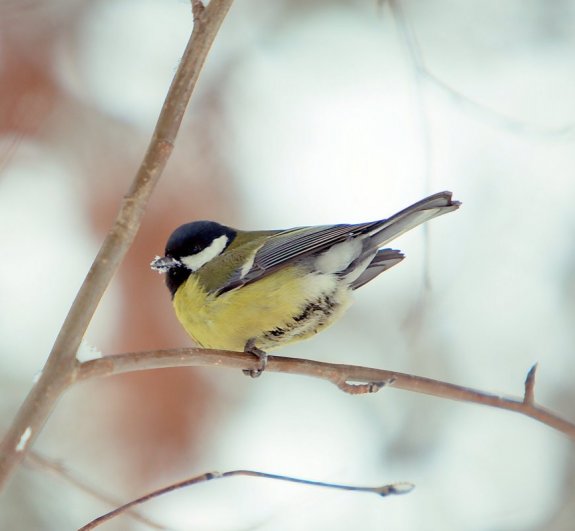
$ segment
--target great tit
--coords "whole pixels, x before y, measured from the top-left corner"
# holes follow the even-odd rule
[[[441,192],[430,196],[385,219],[364,223],[299,227],[285,230],[243,231],[211,221],[196,221],[179,226],[169,237],[163,257],[156,257],[151,263],[151,268],[166,275],[166,283],[171,295],[177,317],[187,332],[198,345],[207,348],[251,352],[260,358],[260,369],[251,372],[252,376],[260,374],[266,363],[265,352],[290,343],[311,337],[337,320],[349,306],[352,292],[402,260],[404,256],[400,251],[381,247],[400,235],[424,222],[457,209],[461,203],[452,200],[452,192]]]

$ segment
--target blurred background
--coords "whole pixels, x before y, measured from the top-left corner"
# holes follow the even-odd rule
[[[527,370],[538,361],[537,401],[569,419],[575,421],[575,238],[575,97],[575,2],[568,0],[404,1],[395,12],[373,1],[249,1],[233,5],[201,76],[170,163],[152,199],[136,241],[101,304],[88,333],[81,357],[192,345],[175,318],[163,280],[148,267],[175,226],[194,219],[212,219],[246,229],[281,228],[309,224],[367,221],[387,216],[432,192],[451,189],[463,208],[428,225],[393,243],[407,254],[404,262],[356,293],[356,303],[338,325],[309,341],[283,350],[282,355],[374,366],[441,379],[499,394],[521,395]],[[255,381],[227,369],[178,369],[146,372],[87,383],[70,390],[60,402],[34,449],[102,492],[123,501],[205,471],[250,468],[318,480],[367,485],[409,480],[418,486],[409,496],[389,498],[327,491],[248,478],[216,481],[148,503],[141,512],[170,529],[235,530],[570,530],[575,520],[575,458],[572,442],[553,430],[517,414],[387,389],[371,396],[348,397],[326,382],[270,373]],[[0,5],[0,400],[0,433],[6,429],[45,360],[68,309],[136,171],[193,23],[188,2],[183,0],[1,0]],[[65,481],[48,466],[30,462],[19,470],[0,500],[0,529],[72,530],[112,507]],[[150,529],[125,515],[106,529]]]

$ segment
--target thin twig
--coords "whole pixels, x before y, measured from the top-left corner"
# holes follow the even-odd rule
[[[52,460],[40,455],[34,451],[30,451],[24,463],[26,465],[48,471],[77,489],[108,506],[117,507],[122,504],[119,500],[99,490],[58,462]],[[153,529],[163,530],[167,529],[166,527],[141,514],[135,509],[128,508],[126,512],[136,520],[144,524]]]
[[[563,125],[557,126],[547,126],[530,123],[514,118],[478,102],[461,92],[438,77],[432,72],[426,68],[421,73],[422,77],[429,83],[434,86],[463,108],[471,112],[480,117],[484,122],[489,123],[496,127],[507,130],[513,133],[542,140],[571,142],[575,134],[575,125],[569,122]]]
[[[88,531],[108,521],[136,505],[144,503],[152,499],[176,490],[197,484],[217,479],[242,476],[257,477],[301,484],[317,487],[376,494],[382,497],[409,493],[414,488],[413,484],[406,482],[395,483],[374,487],[364,487],[315,481],[274,474],[248,470],[235,470],[222,473],[218,472],[206,473],[202,475],[173,484],[145,495],[93,520],[78,531]]]
[[[390,7],[403,41],[404,47],[409,59],[412,72],[419,127],[420,138],[423,154],[422,160],[424,192],[427,196],[431,188],[433,161],[432,137],[430,119],[425,97],[425,92],[422,80],[422,71],[424,67],[421,49],[409,23],[403,12],[401,0],[389,0]],[[431,256],[430,232],[428,223],[422,226],[424,255],[423,262],[423,279],[424,293],[431,290],[431,274],[430,270]]]
[[[345,392],[373,392],[384,386],[455,400],[474,403],[521,413],[565,434],[575,441],[575,424],[567,421],[549,411],[522,398],[506,397],[423,377],[386,370],[350,365],[334,364],[288,357],[269,356],[265,372],[277,372],[304,375],[329,381]],[[77,381],[141,370],[186,366],[221,367],[248,370],[256,369],[259,362],[252,355],[244,353],[196,348],[177,349],[120,354],[87,361],[81,364],[76,374]],[[361,384],[365,387],[355,385],[350,387],[351,383]]]
[[[496,127],[508,130],[512,132],[545,140],[571,141],[575,133],[575,126],[572,122],[561,126],[543,126],[526,122],[509,116],[476,101],[462,93],[434,74],[427,65],[416,35],[402,9],[402,0],[389,0],[390,7],[399,27],[418,81],[424,81],[432,85],[451,98],[458,104],[477,115],[484,121],[492,124]],[[420,87],[418,82],[418,92]]]
[[[194,22],[196,22],[200,16],[204,13],[205,7],[202,1],[200,0],[191,0],[192,10],[192,11]]]
[[[525,380],[525,384],[524,403],[529,405],[533,405],[535,401],[534,392],[536,371],[539,364],[535,363],[528,372],[527,376]]]
[[[39,433],[54,407],[57,400],[74,379],[77,366],[76,352],[101,298],[134,238],[151,194],[169,158],[185,111],[208,52],[223,20],[233,0],[212,0],[196,19],[191,36],[166,98],[146,154],[130,188],[122,203],[116,219],[90,269],[65,320],[39,379],[20,408],[0,447],[0,490]]]

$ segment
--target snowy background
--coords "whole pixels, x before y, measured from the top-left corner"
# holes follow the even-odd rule
[[[430,193],[451,189],[463,208],[430,223],[427,246],[421,228],[393,243],[408,256],[403,263],[356,293],[356,303],[339,324],[310,341],[280,351],[282,355],[379,367],[440,379],[500,394],[521,395],[527,370],[538,361],[537,401],[574,421],[575,327],[575,1],[467,1],[442,0],[402,2],[403,24],[388,7],[365,1],[255,1],[234,3],[201,77],[173,156],[146,215],[142,230],[91,324],[83,356],[191,345],[175,320],[163,281],[147,267],[175,226],[194,219],[211,219],[248,229],[365,221],[385,217]],[[63,398],[34,448],[102,491],[125,501],[151,490],[205,471],[249,468],[319,480],[368,485],[411,480],[417,489],[407,496],[388,498],[328,491],[249,478],[215,481],[149,503],[142,512],[171,529],[234,530],[456,530],[460,531],[569,530],[575,520],[575,462],[572,443],[558,432],[515,414],[388,389],[371,396],[348,397],[328,383],[271,373],[254,382],[233,370],[156,371],[77,386]],[[137,168],[193,22],[185,0],[7,1],[0,2],[0,290],[0,429],[5,429],[42,366],[74,296]],[[22,467],[0,500],[1,529],[73,529],[111,508],[42,467]],[[148,529],[126,517],[108,529]]]

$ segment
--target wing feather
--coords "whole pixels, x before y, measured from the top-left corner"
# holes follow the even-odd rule
[[[345,224],[305,227],[290,229],[272,234],[253,256],[253,263],[247,271],[243,268],[238,268],[225,285],[218,290],[217,295],[232,290],[256,280],[288,264],[306,257],[319,254],[337,244],[363,235],[364,243],[364,252],[360,258],[371,252],[375,255],[378,248],[418,225],[433,218],[459,208],[459,202],[452,201],[450,192],[441,192],[428,197],[385,219],[361,224]],[[381,255],[369,266],[373,269],[363,277],[359,277],[353,287],[358,287],[398,261],[390,260],[386,265],[386,258],[391,259],[390,255]]]
[[[334,245],[369,231],[377,222],[371,222],[353,225],[345,224],[320,226],[302,227],[279,232],[270,237],[256,253],[251,267],[247,272],[238,270],[234,273],[226,284],[218,290],[218,294],[235,289],[258,279],[264,275],[274,271],[287,264],[311,255],[318,254],[327,250]]]

